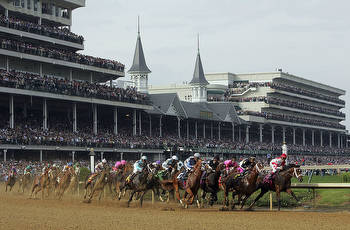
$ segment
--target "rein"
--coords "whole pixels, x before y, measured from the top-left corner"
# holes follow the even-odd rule
[[[294,169],[294,173],[293,173],[298,180],[301,175],[301,174],[298,175],[295,167]]]

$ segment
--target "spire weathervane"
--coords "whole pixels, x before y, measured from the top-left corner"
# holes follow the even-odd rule
[[[140,16],[138,14],[138,35],[140,35]]]
[[[200,46],[199,34],[199,32],[197,35],[197,48],[199,54]]]

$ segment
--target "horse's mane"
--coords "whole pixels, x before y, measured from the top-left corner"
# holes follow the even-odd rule
[[[300,165],[293,164],[289,164],[285,166],[286,171],[287,170],[291,168],[300,168]]]
[[[195,170],[201,167],[202,160],[199,159],[196,163],[194,167]]]

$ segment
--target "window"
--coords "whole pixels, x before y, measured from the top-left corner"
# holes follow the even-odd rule
[[[31,0],[27,0],[27,9],[29,9],[30,11],[31,7]]]
[[[14,6],[16,7],[20,7],[20,0],[14,0],[13,3]]]
[[[24,5],[25,1],[26,0],[21,0],[21,7],[24,8],[25,8],[25,3]]]
[[[205,119],[212,119],[213,117],[213,113],[211,112],[204,111],[200,111],[200,118]]]
[[[56,6],[55,9],[55,16],[58,17],[59,17],[59,7]]]
[[[38,11],[39,0],[34,0],[34,11]]]

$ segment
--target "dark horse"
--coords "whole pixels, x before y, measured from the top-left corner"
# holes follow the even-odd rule
[[[224,191],[225,199],[224,203],[226,207],[229,205],[229,201],[228,196],[229,191],[232,191],[232,204],[231,209],[234,209],[234,204],[235,206],[234,199],[237,194],[238,196],[238,203],[236,204],[240,204],[241,202],[242,197],[244,196],[241,206],[241,210],[242,209],[246,201],[257,189],[257,181],[259,174],[263,169],[263,165],[259,162],[259,163],[253,165],[253,167],[246,173],[242,176],[238,176],[234,174],[229,175],[229,176],[225,182],[223,188],[224,186]]]
[[[16,177],[14,173],[11,173],[10,176],[9,174],[5,184],[5,192],[7,192],[7,188],[8,186],[10,187],[10,191],[11,191],[13,186],[15,185],[16,181]]]
[[[157,193],[157,196],[159,196],[159,189],[158,191],[157,187],[159,184],[159,182],[155,175],[155,169],[150,169],[152,168],[148,165],[143,168],[142,172],[137,174],[133,179],[133,180],[128,183],[127,183],[125,188],[126,190],[130,190],[132,191],[128,200],[127,205],[129,207],[133,197],[137,192],[140,200],[140,206],[142,207],[143,202],[143,198],[146,193],[148,190],[152,190]]]
[[[285,168],[281,171],[275,174],[273,178],[271,183],[266,179],[267,175],[260,175],[257,181],[257,190],[261,188],[261,191],[254,201],[249,207],[248,209],[251,209],[254,205],[263,195],[269,191],[275,191],[276,193],[277,198],[278,202],[278,210],[280,210],[280,193],[282,192],[286,192],[292,196],[293,198],[299,202],[299,200],[295,195],[291,189],[291,179],[294,175],[301,183],[303,181],[302,174],[302,172],[299,165],[290,164],[290,165],[285,166]]]
[[[221,172],[225,167],[224,163],[220,163],[216,168],[217,169],[207,169],[206,174],[207,172],[204,182],[201,182],[200,187],[202,191],[202,204],[205,199],[206,199],[206,194],[211,192],[209,204],[211,207],[217,199],[217,193],[219,190],[219,180]]]
[[[188,205],[192,205],[195,198],[197,194],[200,187],[200,180],[203,172],[202,169],[202,160],[198,160],[195,165],[194,168],[193,172],[189,175],[187,180],[186,183],[184,198],[185,207],[186,207],[187,209]]]

